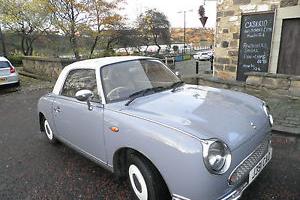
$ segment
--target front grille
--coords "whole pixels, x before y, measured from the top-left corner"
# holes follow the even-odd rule
[[[270,139],[268,136],[267,139],[257,147],[253,153],[247,158],[235,169],[231,175],[228,180],[230,185],[235,185],[240,183],[248,177],[249,173],[262,158],[267,153],[270,141]]]

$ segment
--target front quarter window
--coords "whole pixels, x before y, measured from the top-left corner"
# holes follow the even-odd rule
[[[151,88],[162,87],[166,88],[181,80],[164,65],[160,61],[154,60],[145,60],[140,60],[128,61],[105,66],[101,70],[101,74],[104,92],[106,99],[107,103],[125,100],[129,98],[130,95],[134,93],[142,90]]]

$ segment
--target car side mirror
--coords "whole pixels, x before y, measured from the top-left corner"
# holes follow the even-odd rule
[[[88,90],[78,90],[80,91],[76,92],[75,97],[78,101],[87,102],[88,107],[88,111],[89,109],[91,112],[92,108],[91,103],[91,99],[94,95],[92,91]]]

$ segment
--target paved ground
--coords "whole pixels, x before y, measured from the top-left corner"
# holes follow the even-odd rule
[[[108,200],[113,199],[128,200],[133,199],[126,182],[119,182],[115,180],[113,175],[75,152],[62,144],[53,146],[48,143],[43,135],[39,133],[38,128],[36,105],[38,98],[50,89],[29,89],[23,86],[18,92],[4,94],[0,94],[0,187],[0,199],[62,199],[66,200],[70,199],[103,199]],[[285,137],[274,133],[273,139],[274,153],[272,161],[260,175],[245,192],[242,199],[246,200],[255,199],[262,199],[266,200],[283,199],[295,200],[300,198],[299,183],[300,185],[300,138],[291,136]],[[30,84],[31,88],[35,88]]]
[[[0,86],[0,95],[5,94],[16,92],[25,91],[29,91],[36,90],[44,88],[49,88],[53,87],[54,83],[49,82],[45,81],[43,81],[31,78],[25,76],[19,75],[20,81],[20,87],[16,88],[14,87]]]

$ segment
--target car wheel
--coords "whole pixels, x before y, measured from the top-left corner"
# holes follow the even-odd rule
[[[43,129],[47,138],[49,142],[54,144],[54,143],[58,142],[57,141],[50,126],[49,122],[45,119],[43,123]]]
[[[130,154],[129,158],[128,169],[128,173],[130,185],[132,190],[135,195],[136,199],[141,200],[164,200],[171,199],[167,188],[159,173],[155,168],[149,161],[142,157],[134,154]]]

